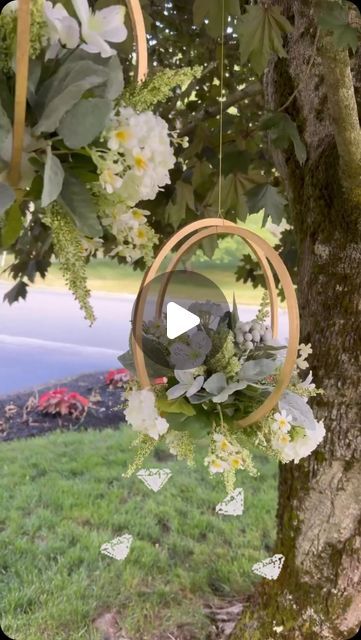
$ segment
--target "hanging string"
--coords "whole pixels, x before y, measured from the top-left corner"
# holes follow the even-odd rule
[[[221,217],[222,215],[222,176],[223,154],[223,102],[224,80],[224,70],[225,26],[225,0],[222,0],[222,30],[221,39],[220,82],[220,124],[219,147],[219,187],[218,210],[218,216]]]

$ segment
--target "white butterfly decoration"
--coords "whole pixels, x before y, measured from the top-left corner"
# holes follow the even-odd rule
[[[107,543],[103,544],[100,550],[103,554],[107,555],[117,560],[124,560],[127,556],[130,550],[131,545],[133,541],[133,536],[129,534],[124,534],[124,536],[118,537]]]
[[[252,570],[254,573],[259,575],[270,580],[276,580],[280,574],[285,558],[282,554],[277,554],[272,557],[266,559],[261,562],[255,564],[252,568]]]
[[[216,507],[216,512],[222,515],[227,515],[238,516],[243,514],[244,506],[244,492],[242,488],[238,488],[233,491],[220,503]]]
[[[155,492],[157,492],[164,486],[171,476],[172,472],[168,469],[164,468],[164,469],[151,468],[149,469],[141,469],[136,475],[147,487]]]

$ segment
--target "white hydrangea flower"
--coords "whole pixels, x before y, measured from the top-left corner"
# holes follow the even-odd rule
[[[167,391],[167,395],[168,399],[175,399],[185,395],[189,398],[194,395],[202,388],[204,381],[204,376],[200,376],[194,377],[194,373],[193,370],[175,370],[174,374],[179,383]]]
[[[127,30],[124,24],[125,8],[121,6],[111,6],[98,11],[92,12],[88,4],[87,0],[71,0],[81,24],[81,34],[82,38],[85,42],[80,47],[90,53],[100,53],[101,57],[109,57],[116,54],[116,50],[111,48],[107,42],[119,43],[124,41],[127,36]]]
[[[127,406],[124,412],[127,421],[134,431],[140,432],[148,435],[154,439],[157,440],[168,431],[169,427],[168,421],[160,416],[156,407],[156,399],[154,393],[148,389],[132,390],[127,396]]]
[[[274,447],[281,455],[282,461],[287,462],[293,461],[297,463],[303,458],[309,456],[323,440],[326,433],[323,422],[319,421],[320,422],[315,422],[316,426],[315,430],[311,431],[304,429],[297,428],[296,432],[292,440],[288,433],[281,436],[275,437],[272,443]]]

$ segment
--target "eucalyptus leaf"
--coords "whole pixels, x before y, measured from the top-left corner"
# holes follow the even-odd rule
[[[15,200],[16,196],[14,191],[7,183],[0,182],[0,215],[2,215],[12,204]]]
[[[60,161],[57,157],[52,154],[50,147],[48,147],[43,180],[43,189],[41,199],[41,207],[47,207],[52,202],[56,200],[62,189],[64,178],[64,171]]]
[[[303,427],[311,431],[315,431],[316,427],[316,423],[311,409],[304,399],[291,391],[286,391],[282,396],[279,402],[279,407],[281,411],[283,410],[287,412],[287,414],[292,416],[292,424]]]
[[[33,129],[34,135],[39,135],[44,132],[52,132],[56,130],[62,118],[81,98],[86,91],[101,84],[106,80],[107,76],[106,70],[99,66],[94,65],[96,69],[92,75],[87,76],[75,83],[65,88],[61,94],[54,97],[51,101],[47,103],[37,125]]]
[[[123,69],[118,56],[114,55],[109,58],[108,71],[108,79],[106,84],[105,93],[105,97],[110,100],[114,100],[119,97],[122,93],[124,88],[124,78]]]
[[[205,383],[204,387],[209,393],[213,395],[217,395],[224,390],[227,385],[226,375],[223,372],[213,374]]]
[[[112,101],[101,98],[92,98],[94,99],[81,100],[74,105],[65,115],[62,119],[58,128],[58,132],[67,146],[72,149],[81,148],[91,143],[103,130],[112,109]]]
[[[276,360],[270,359],[259,359],[257,360],[248,360],[242,367],[240,371],[240,378],[249,382],[258,382],[264,378],[274,373],[277,366],[278,366]]]
[[[72,176],[66,173],[64,179],[62,190],[58,198],[60,202],[68,212],[74,221],[79,230],[85,235],[91,237],[98,237],[102,235],[103,231],[97,216],[97,211],[95,202],[90,193],[83,183]]]

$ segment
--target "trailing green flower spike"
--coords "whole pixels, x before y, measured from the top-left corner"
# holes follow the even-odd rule
[[[158,103],[165,102],[171,95],[173,89],[177,86],[185,86],[195,78],[199,78],[202,72],[202,68],[198,66],[179,69],[166,69],[159,72],[142,83],[128,89],[121,95],[121,102],[128,106],[132,107],[138,111],[144,111],[149,109]]]
[[[69,289],[73,294],[89,323],[93,324],[96,319],[90,301],[91,293],[87,285],[86,263],[80,234],[67,214],[58,203],[52,203],[46,210],[46,214],[43,221],[51,228],[55,255],[59,261],[60,269]]]

